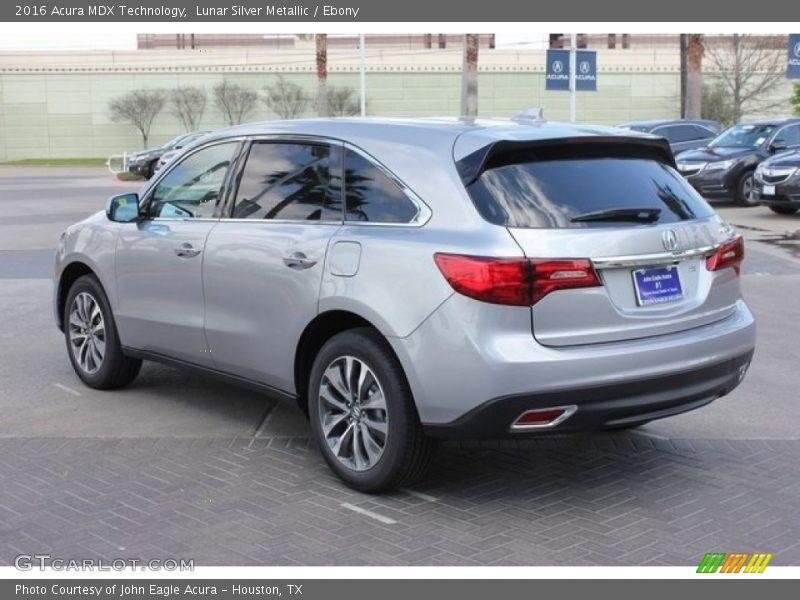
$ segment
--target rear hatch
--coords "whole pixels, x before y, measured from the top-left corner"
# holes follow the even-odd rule
[[[614,342],[677,332],[710,324],[734,313],[740,294],[738,273],[743,249],[733,232],[675,170],[670,152],[656,140],[591,137],[533,143],[499,143],[458,165],[467,188],[479,212],[490,222],[506,227],[533,265],[533,278],[552,276],[566,283],[532,302],[532,333],[540,344],[557,347]],[[567,261],[560,268],[557,259],[575,259],[575,265],[586,264],[598,280],[572,287],[568,284],[575,272]],[[721,260],[720,247],[728,254]],[[535,265],[544,265],[541,273]]]

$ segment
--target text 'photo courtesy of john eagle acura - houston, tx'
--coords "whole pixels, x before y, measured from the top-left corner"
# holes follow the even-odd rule
[[[743,380],[754,350],[755,322],[739,291],[744,242],[679,174],[667,139],[631,130],[553,123],[538,118],[409,120],[341,118],[240,125],[199,136],[156,173],[140,194],[115,195],[103,211],[65,230],[56,253],[54,308],[74,370],[89,387],[118,389],[135,379],[143,360],[155,360],[202,371],[285,399],[306,413],[320,450],[331,469],[353,488],[374,493],[420,478],[441,439],[521,438],[552,433],[628,428],[703,406],[729,393]]]

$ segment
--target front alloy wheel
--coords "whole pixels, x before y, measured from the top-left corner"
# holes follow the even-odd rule
[[[113,389],[123,387],[132,381],[138,374],[142,361],[128,356],[123,353],[110,305],[103,289],[97,278],[92,275],[84,275],[76,280],[68,290],[63,312],[64,333],[70,361],[77,375],[86,385],[98,389]]]
[[[748,207],[757,205],[758,201],[757,193],[755,189],[754,178],[753,172],[749,172],[742,175],[738,183],[736,198],[737,204]]]
[[[324,371],[319,391],[319,420],[325,440],[335,458],[350,470],[365,471],[378,463],[386,446],[388,431],[388,416],[384,394],[378,378],[364,362],[352,356],[344,356],[334,360]]]
[[[105,355],[106,345],[106,335],[105,324],[102,312],[96,299],[89,292],[81,292],[74,297],[69,314],[68,330],[69,346],[77,365],[87,374],[91,375],[97,372],[102,366]]]

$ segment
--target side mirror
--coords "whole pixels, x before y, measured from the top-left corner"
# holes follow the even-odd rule
[[[784,139],[776,139],[771,143],[769,147],[769,151],[773,154],[780,151],[786,150],[788,147]]]
[[[139,203],[139,198],[137,193],[128,193],[110,197],[106,209],[106,213],[107,217],[110,221],[124,223],[134,222],[140,218]]]

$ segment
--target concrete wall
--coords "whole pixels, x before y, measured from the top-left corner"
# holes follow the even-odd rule
[[[222,117],[211,101],[211,88],[225,78],[261,92],[280,75],[314,92],[316,83],[312,57],[302,55],[231,52],[206,55],[144,51],[130,53],[58,55],[0,55],[0,161],[27,158],[100,157],[141,148],[141,138],[131,125],[110,122],[107,106],[113,96],[132,89],[166,89],[191,85],[208,89],[209,97],[202,128],[222,127]],[[612,124],[635,119],[676,118],[679,112],[679,77],[675,52],[600,51],[598,91],[578,93],[578,117],[579,121]],[[457,52],[372,52],[368,58],[368,113],[376,116],[418,116],[455,115],[459,113],[461,53]],[[544,91],[544,53],[540,51],[481,51],[479,79],[479,109],[482,116],[510,116],[527,106],[542,106],[548,120],[568,119],[569,93]],[[350,51],[329,56],[329,85],[358,88],[357,54]],[[162,143],[181,131],[180,122],[165,109],[155,120],[151,133],[151,145]],[[276,118],[261,101],[251,119],[256,120]]]

